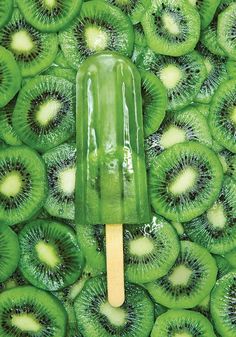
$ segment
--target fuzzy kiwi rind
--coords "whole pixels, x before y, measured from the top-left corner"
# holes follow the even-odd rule
[[[24,146],[10,146],[12,147],[7,147],[0,150],[0,221],[5,223],[8,225],[12,225],[26,221],[33,217],[40,209],[44,204],[48,189],[45,166],[40,156],[31,148]]]
[[[131,56],[133,51],[134,37],[133,27],[128,17],[118,8],[102,1],[95,1],[89,1],[84,3],[81,10],[80,15],[72,24],[59,34],[59,39],[62,50],[67,60],[74,69],[77,70],[82,61],[96,52],[106,50],[112,50],[127,56]],[[95,41],[101,41],[98,43]]]
[[[67,319],[65,310],[60,302],[52,295],[47,292],[31,286],[23,286],[7,290],[0,294],[0,335],[5,337],[20,336],[35,336],[36,334],[39,336],[64,337],[66,333],[66,329]],[[27,320],[28,324],[25,323]]]
[[[34,76],[49,66],[55,58],[58,50],[58,39],[56,34],[52,34],[42,33],[38,31],[26,22],[25,18],[21,14],[18,9],[15,9],[11,19],[0,31],[0,44],[12,52],[16,61],[17,61],[23,77],[29,77]]]
[[[197,10],[186,1],[180,1],[176,2],[171,0],[167,0],[163,1],[153,1],[150,6],[143,15],[141,21],[145,34],[148,46],[156,53],[172,56],[181,56],[190,52],[194,49],[199,39],[200,31],[200,18]]]
[[[112,336],[135,337],[147,337],[151,331],[154,321],[154,307],[152,302],[144,289],[136,285],[125,283],[126,297],[124,304],[118,308],[114,308],[108,303],[106,281],[104,277],[97,277],[88,280],[82,290],[76,298],[75,303],[75,309],[78,327],[84,337],[98,337],[102,336],[107,337]]]
[[[181,248],[179,256],[174,265],[165,276],[153,282],[145,284],[145,287],[149,292],[155,301],[166,307],[175,309],[180,308],[192,308],[196,306],[209,294],[215,283],[217,274],[217,269],[215,260],[206,249],[195,243],[188,241],[181,241]]]
[[[221,189],[223,178],[223,173],[222,166],[218,158],[214,152],[204,145],[196,142],[191,141],[177,144],[168,149],[163,152],[152,161],[149,172],[149,191],[152,205],[157,214],[159,214],[172,221],[183,222],[189,221],[202,214],[211,206],[218,196]]]
[[[74,18],[78,16],[82,5],[82,0],[77,0],[49,1],[27,0],[17,0],[17,4],[28,23],[34,27],[38,30],[44,32],[56,32],[61,30],[65,28]]]
[[[19,239],[21,252],[19,267],[23,275],[29,282],[35,286],[46,290],[55,291],[64,288],[69,285],[74,283],[81,275],[84,263],[84,259],[74,233],[70,227],[58,222],[47,220],[36,220],[25,225],[19,235]]]

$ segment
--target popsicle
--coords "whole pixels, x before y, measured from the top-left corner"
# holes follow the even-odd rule
[[[106,242],[108,293],[109,302],[114,306],[120,306],[124,300],[123,247],[122,224],[137,224],[148,223],[150,219],[145,162],[141,91],[141,82],[139,73],[135,66],[126,58],[113,52],[104,52],[89,57],[79,68],[77,76],[77,114],[76,118],[77,134],[77,157],[78,155],[76,182],[76,223],[89,225],[106,224]]]

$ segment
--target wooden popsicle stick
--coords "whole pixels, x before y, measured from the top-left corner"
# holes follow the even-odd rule
[[[106,250],[107,272],[107,277],[108,299],[109,303],[114,307],[119,307],[123,304],[125,299],[124,280],[124,264],[123,241],[123,224],[106,224]]]

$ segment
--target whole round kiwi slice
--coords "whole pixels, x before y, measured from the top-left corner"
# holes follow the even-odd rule
[[[138,286],[130,284],[126,284],[126,297],[125,302],[120,308],[115,308],[110,305],[107,299],[107,290],[105,278],[101,277],[97,277],[88,280],[82,290],[76,298],[75,301],[75,310],[77,319],[78,327],[84,337],[110,337],[114,336],[131,337],[148,337],[154,322],[154,310],[153,303],[147,295],[144,289]]]
[[[180,57],[172,57],[156,54],[148,48],[137,58],[137,64],[139,68],[151,71],[160,79],[167,90],[168,100],[168,110],[179,110],[191,103],[199,91],[206,76],[206,69],[202,58],[199,53],[195,51]]]
[[[4,47],[0,46],[0,108],[6,106],[19,90],[21,85],[21,76],[19,68],[16,62],[12,53],[6,49]]]
[[[33,150],[25,146],[10,147],[7,147],[0,150],[0,221],[9,225],[13,225],[27,220],[34,216],[44,204],[47,193],[47,188],[45,167],[43,162],[39,155]]]
[[[63,52],[67,60],[73,68],[77,69],[81,62],[90,55],[96,52],[107,50],[113,50],[118,52],[127,56],[131,56],[133,50],[134,34],[132,25],[128,17],[118,8],[102,1],[88,1],[83,4],[80,14],[74,22],[59,35],[60,44]]]
[[[16,133],[14,129],[13,130],[12,119],[13,111],[15,107],[17,97],[15,96],[5,107],[1,108],[0,109],[0,138],[5,141],[8,145],[13,145],[11,146],[17,145],[21,145],[22,143]]]
[[[66,332],[66,327],[67,319],[65,310],[60,302],[53,296],[47,292],[41,290],[30,286],[22,286],[7,290],[0,294],[0,335],[6,337],[20,336],[35,337],[35,336],[42,337],[64,337]]]
[[[201,337],[216,337],[212,325],[206,317],[199,313],[194,311],[182,310],[168,310],[167,312],[159,316],[156,321],[150,337],[173,337],[177,336],[184,337],[196,336]]]
[[[13,0],[0,0],[0,29],[9,21],[13,11]]]
[[[47,152],[42,156],[46,164],[47,176],[48,177],[49,193],[44,206],[47,212],[52,216],[62,218],[70,219],[74,219],[75,213],[75,184],[76,162],[76,149],[75,145],[65,143]]]
[[[145,71],[141,71],[141,78],[142,100],[143,104],[144,126],[144,134],[146,138],[148,136],[157,130],[162,122],[165,116],[165,112],[167,107],[167,93],[166,89],[162,83],[153,73]]]
[[[28,77],[33,76],[45,69],[52,63],[56,56],[58,48],[58,39],[56,34],[50,34],[42,33],[38,31],[26,22],[25,18],[20,13],[18,9],[15,9],[11,19],[0,31],[0,44],[12,52],[20,68],[23,77]]]
[[[223,181],[223,186],[218,198],[210,208],[201,216],[194,219],[190,222],[185,223],[185,231],[190,239],[207,248],[212,253],[221,255],[233,249],[236,245],[236,183],[231,178],[227,177]]]
[[[159,214],[171,220],[179,222],[186,222],[202,214],[211,206],[218,196],[222,185],[223,175],[221,163],[215,153],[206,146],[196,142],[186,142],[177,144],[166,150],[158,156],[151,163],[149,175],[149,180],[151,203],[157,214]]]
[[[47,76],[38,76],[33,79],[29,80],[19,93],[13,115],[13,126],[22,141],[32,147],[42,152],[44,152],[60,144],[68,139],[74,134],[75,126],[75,102],[74,85],[67,80],[49,75]]]
[[[126,226],[124,232],[124,243],[125,265],[125,276],[128,281],[134,283],[145,283],[153,281],[167,274],[170,269],[173,265],[179,253],[179,242],[177,234],[173,227],[169,223],[159,216],[153,216],[152,222],[150,224],[133,226],[135,225]]]
[[[211,299],[211,312],[214,324],[216,329],[222,336],[227,337],[232,337],[235,335],[236,323],[236,312],[235,308],[236,304],[236,272],[230,272],[222,278],[218,280],[212,292]]]
[[[194,6],[198,11],[201,19],[201,28],[204,29],[210,24],[219,5],[221,1],[222,0],[188,0],[188,2]]]
[[[197,10],[186,1],[160,0],[162,1],[153,1],[149,9],[147,9],[143,15],[141,20],[147,41],[148,46],[154,51],[159,54],[174,56],[181,56],[193,51],[199,39],[200,31],[200,18]]]
[[[16,269],[19,261],[20,254],[18,238],[16,234],[7,226],[1,224],[0,229],[0,282],[3,282],[7,280],[13,273]]]
[[[197,48],[201,55],[202,55],[207,72],[207,76],[202,85],[195,99],[195,101],[202,103],[210,103],[211,100],[214,93],[221,83],[228,79],[227,66],[227,59],[221,56],[217,56],[211,53],[203,44],[199,44]]]
[[[63,224],[54,221],[46,220],[35,220],[25,225],[19,235],[21,254],[19,267],[24,277],[33,285],[40,288],[53,291],[61,289],[75,282],[81,274],[84,262],[82,254],[79,247],[73,230],[69,227]]]
[[[223,82],[220,86],[213,97],[212,102],[210,109],[209,122],[209,126],[211,130],[213,136],[219,144],[226,148],[231,152],[236,153],[236,98],[236,79]]]
[[[149,165],[160,153],[178,143],[186,142],[191,140],[200,142],[210,147],[212,146],[212,141],[209,128],[207,122],[206,118],[197,110],[195,106],[190,105],[182,110],[174,112],[169,112],[158,130],[158,131],[149,136],[145,141],[145,147],[147,159]]]
[[[45,0],[41,1],[35,0],[17,0],[17,3],[21,11],[29,24],[30,24],[38,30],[44,32],[56,32],[65,28],[73,19],[79,15],[80,7],[81,9],[82,0],[65,0],[61,1],[53,0]]]
[[[147,283],[145,286],[153,298],[159,303],[170,308],[192,308],[199,304],[210,292],[214,285],[216,280],[217,272],[216,262],[209,252],[204,248],[197,244],[189,241],[181,241],[181,246],[180,253],[173,267],[169,270],[168,274],[152,283]]]
[[[235,32],[236,10],[236,3],[234,2],[223,11],[218,17],[218,23],[217,32],[218,42],[221,47],[230,58],[236,60],[236,45]]]

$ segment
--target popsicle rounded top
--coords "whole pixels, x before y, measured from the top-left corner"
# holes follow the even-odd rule
[[[142,111],[141,88],[141,82],[139,72],[130,60],[114,52],[103,52],[92,56],[85,60],[79,68],[77,76],[77,116],[76,121],[77,125],[77,157],[76,198],[76,223],[90,224],[145,223],[150,221],[150,216],[147,189]]]

